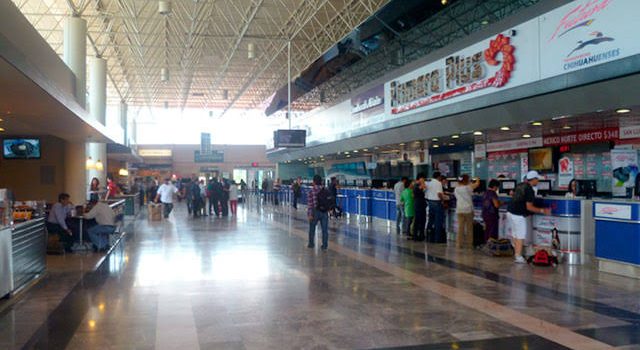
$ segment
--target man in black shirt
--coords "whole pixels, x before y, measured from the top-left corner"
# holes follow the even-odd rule
[[[419,173],[417,176],[416,182],[413,189],[415,214],[414,221],[414,229],[413,238],[417,241],[424,241],[425,239],[426,210],[427,204],[425,196],[426,183],[425,182],[426,175],[423,173]]]
[[[527,181],[520,184],[516,187],[512,200],[508,206],[508,220],[515,247],[515,263],[527,263],[522,255],[523,243],[528,234],[528,217],[534,213],[550,215],[550,208],[539,208],[534,205],[535,194],[532,186],[536,186],[540,175],[535,171],[529,171],[526,176]]]

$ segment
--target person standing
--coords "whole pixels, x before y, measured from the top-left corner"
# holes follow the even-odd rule
[[[402,177],[401,181],[399,181],[394,185],[393,189],[396,200],[396,229],[397,233],[400,233],[402,228],[404,227],[403,222],[405,215],[404,211],[405,205],[402,203],[401,198],[403,192],[406,188],[406,184],[409,178],[406,177]]]
[[[487,190],[483,196],[482,213],[483,220],[485,224],[485,233],[484,237],[486,243],[490,238],[498,239],[499,233],[499,209],[502,204],[499,199],[497,192],[500,185],[499,180],[493,179],[489,182]]]
[[[507,218],[515,248],[515,263],[527,263],[522,254],[523,250],[524,240],[529,236],[529,218],[533,213],[537,213],[545,215],[549,215],[551,211],[549,208],[543,208],[534,206],[535,194],[533,188],[538,183],[539,175],[536,171],[529,171],[526,175],[527,182],[523,182],[516,187],[511,201],[508,206]]]
[[[238,187],[234,180],[232,180],[231,183],[229,191],[229,199],[231,214],[233,216],[237,216],[238,191]]]
[[[156,204],[159,200],[163,204],[164,216],[165,219],[168,218],[173,208],[173,197],[178,191],[176,187],[171,183],[169,178],[166,178],[164,183],[158,188],[155,200]],[[194,181],[196,185],[197,187],[197,182]]]
[[[473,248],[473,232],[474,212],[472,195],[473,197],[473,192],[480,184],[479,179],[477,179],[472,183],[470,183],[469,175],[464,174],[454,191],[456,202],[456,212],[458,223],[458,230],[456,240],[456,248]]]
[[[200,194],[199,198],[199,202],[200,214],[203,216],[208,216],[207,211],[208,211],[206,207],[207,197],[207,187],[205,183],[204,179],[201,179],[199,183]]]
[[[274,195],[273,202],[275,206],[279,205],[279,195],[281,188],[281,182],[280,178],[277,178],[273,186],[273,197]]]
[[[443,202],[445,199],[442,182],[442,176],[440,172],[436,171],[433,175],[433,178],[428,182],[427,187],[426,200],[427,198],[429,209],[429,217],[427,230],[429,243],[446,243],[446,236],[442,238],[444,227],[444,209]]]
[[[268,181],[266,177],[265,177],[262,182],[261,185],[261,189],[263,193],[263,202],[266,204],[268,201],[268,193],[267,195],[268,189]]]
[[[111,178],[113,177],[108,177],[107,180],[107,193],[105,199],[105,201],[109,199],[109,198],[113,198],[117,196],[120,192],[117,185],[113,179]]]
[[[414,185],[413,192],[415,214],[414,219],[414,230],[412,238],[417,241],[425,241],[425,233],[426,215],[427,203],[425,197],[425,192],[428,188],[425,182],[426,175],[423,173],[419,173],[417,177],[416,182]]]
[[[220,201],[221,207],[221,213],[222,217],[228,217],[229,211],[229,196],[230,188],[229,183],[226,179],[222,178],[221,179],[221,184],[220,188],[222,189]]]
[[[400,202],[403,206],[402,215],[403,213],[404,217],[402,221],[403,225],[402,231],[408,238],[412,237],[411,227],[415,214],[413,190],[415,183],[411,182],[401,193],[400,198]],[[408,180],[406,177],[402,179],[408,184]]]
[[[339,180],[335,177],[331,177],[330,181],[329,190],[331,194],[334,201],[333,204],[331,212],[334,218],[338,218],[341,217],[341,212],[339,208],[337,200],[338,200]]]
[[[91,201],[93,200],[98,201],[99,197],[100,187],[100,182],[98,178],[94,177],[91,181],[90,185],[89,194],[89,200]]]
[[[292,206],[295,209],[297,209],[297,204],[301,194],[301,181],[302,183],[301,177],[298,177],[294,182],[292,186],[293,197]]]
[[[308,243],[307,248],[315,248],[315,233],[318,222],[320,222],[322,233],[322,243],[321,250],[328,250],[328,212],[330,209],[325,201],[330,195],[329,191],[324,187],[322,179],[318,174],[313,177],[313,186],[308,195],[308,200],[307,213],[309,221]]]

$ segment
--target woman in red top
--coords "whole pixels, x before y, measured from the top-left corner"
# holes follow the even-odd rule
[[[114,182],[112,178],[108,177],[107,180],[107,193],[105,199],[105,200],[109,200],[107,199],[117,196],[119,191],[117,186],[115,182]]]

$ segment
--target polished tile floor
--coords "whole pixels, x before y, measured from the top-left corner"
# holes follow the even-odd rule
[[[188,218],[184,206],[178,205],[168,221],[150,223],[143,214],[128,227],[127,239],[102,261],[97,255],[50,257],[50,274],[14,302],[0,301],[0,349],[26,348],[75,349],[357,349],[380,348],[420,349],[640,349],[640,281],[598,273],[588,266],[548,268],[514,265],[510,259],[486,257],[478,252],[406,241],[384,223],[363,222],[354,217],[330,222],[330,250],[306,249],[306,212],[285,207],[261,206],[254,203],[247,208],[241,207],[238,218]]]

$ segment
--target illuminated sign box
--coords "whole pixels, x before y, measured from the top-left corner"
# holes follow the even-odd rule
[[[168,149],[142,149],[138,151],[138,154],[142,157],[171,157],[172,155],[172,150]]]

